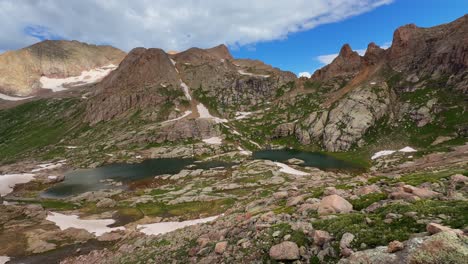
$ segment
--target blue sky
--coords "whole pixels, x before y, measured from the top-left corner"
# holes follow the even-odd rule
[[[292,34],[287,39],[255,44],[255,46],[243,47],[239,49],[231,49],[234,56],[241,58],[255,58],[282,69],[291,71],[297,74],[304,71],[311,72],[323,66],[317,57],[321,55],[338,53],[344,43],[349,43],[353,49],[365,49],[370,42],[374,42],[380,45],[391,42],[394,30],[400,26],[412,23],[422,27],[428,27],[452,21],[462,16],[468,12],[468,0],[397,0],[390,4],[382,6],[369,12],[345,20],[340,22],[322,25],[308,31]]]
[[[419,26],[427,27],[449,22],[464,15],[468,10],[468,0],[273,0],[238,0],[234,1],[202,0],[193,1],[179,0],[114,0],[48,0],[34,1],[0,0],[0,51],[19,49],[45,39],[58,39],[77,40],[93,44],[109,44],[128,52],[134,47],[159,48],[180,51],[193,47],[207,48],[226,43],[235,57],[258,59],[284,70],[289,70],[297,74],[301,72],[312,72],[322,66],[336,54],[344,43],[349,43],[353,49],[363,52],[369,42],[374,42],[380,45],[389,45],[394,31],[397,27],[410,23],[414,23]]]

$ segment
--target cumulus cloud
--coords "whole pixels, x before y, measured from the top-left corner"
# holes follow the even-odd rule
[[[309,72],[301,72],[297,75],[300,77],[304,77],[309,78],[311,77],[311,73]]]
[[[193,46],[208,47],[223,43],[233,47],[250,45],[260,42],[286,38],[289,34],[310,29],[322,24],[336,22],[371,10],[382,5],[392,2],[394,0],[273,0],[244,0],[230,1],[208,0],[201,1],[167,0],[43,0],[39,1],[31,0],[1,0],[0,5],[0,49],[16,49],[33,43],[45,38],[57,38],[74,39],[91,43],[110,44],[127,51],[136,46],[159,47],[169,50],[182,50]]]
[[[316,57],[317,60],[324,65],[326,65],[332,62],[339,54],[340,53],[336,53],[332,54],[320,55]],[[391,46],[391,42],[386,42],[380,46],[382,47],[380,48],[387,49]],[[365,54],[366,50],[367,49],[357,49],[353,51],[359,52],[357,53],[362,56]]]

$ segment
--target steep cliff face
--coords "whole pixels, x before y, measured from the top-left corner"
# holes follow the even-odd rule
[[[13,95],[29,95],[35,92],[42,87],[39,79],[43,76],[51,78],[65,78],[80,75],[82,72],[106,66],[112,64],[117,66],[126,54],[122,51],[110,46],[101,46],[91,45],[75,41],[53,40],[47,40],[16,51],[9,51],[0,55],[0,92]]]
[[[365,145],[365,136],[371,128],[389,125],[397,127],[405,123],[405,127],[442,126],[445,134],[450,132],[452,136],[461,136],[468,126],[466,115],[466,105],[462,103],[468,91],[468,14],[451,23],[430,28],[420,28],[414,25],[408,25],[398,28],[394,33],[392,46],[385,50],[370,42],[364,57],[351,50],[349,45],[344,45],[338,56],[333,62],[314,73],[309,82],[325,91],[320,108],[301,118],[295,123],[286,123],[277,127],[274,137],[294,135],[304,144],[315,143],[330,151],[344,151]],[[458,117],[455,121],[454,116]]]
[[[175,104],[177,100],[183,98],[183,94],[178,85],[180,85],[176,71],[169,56],[162,49],[153,49],[135,48],[127,55],[118,68],[103,79],[97,86],[94,97],[90,98],[88,103],[86,120],[93,124],[102,121],[106,121],[123,114],[129,113],[133,111],[141,110],[149,113],[160,110],[166,104]]]

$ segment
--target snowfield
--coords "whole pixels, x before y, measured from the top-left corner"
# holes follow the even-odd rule
[[[43,76],[39,79],[43,89],[50,89],[54,92],[62,91],[68,89],[64,86],[77,86],[94,83],[100,81],[112,71],[118,67],[115,65],[111,64],[106,66],[94,69],[88,71],[84,71],[78,76],[71,77],[65,78],[50,78]]]
[[[32,98],[35,96],[21,97],[11,96],[4,94],[0,93],[0,99],[8,101],[18,101],[27,99]]]
[[[212,216],[214,217],[203,218],[201,219],[191,220],[180,222],[167,222],[155,223],[151,224],[137,225],[137,229],[141,232],[147,235],[154,235],[163,234],[188,226],[204,223],[210,222],[214,220],[220,216]]]
[[[295,169],[283,163],[278,162],[274,162],[276,165],[280,167],[280,170],[281,172],[289,174],[303,176],[308,175],[310,174],[302,171],[300,171]]]
[[[77,215],[66,215],[54,212],[50,212],[46,219],[53,222],[62,230],[64,230],[71,227],[80,229],[84,229],[91,233],[95,234],[96,236],[100,236],[105,233],[117,230],[125,230],[125,227],[115,227],[113,228],[107,227],[112,224],[116,221],[112,219],[87,220],[80,219]]]
[[[21,174],[10,174],[0,175],[0,196],[4,196],[12,192],[15,185],[25,183],[27,183],[34,179],[35,174],[29,173],[25,173]]]

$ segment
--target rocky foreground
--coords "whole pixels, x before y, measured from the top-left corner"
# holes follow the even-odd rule
[[[468,240],[466,236],[468,221],[467,144],[437,155],[431,154],[405,163],[409,154],[397,154],[379,158],[372,173],[354,173],[323,171],[315,168],[299,166],[300,160],[292,158],[287,166],[264,160],[252,160],[245,153],[235,152],[219,155],[215,159],[230,159],[238,165],[204,170],[188,168],[175,175],[165,175],[136,184],[127,191],[116,189],[87,193],[62,200],[27,198],[54,182],[44,175],[59,174],[64,168],[59,166],[43,169],[32,182],[17,186],[13,192],[4,197],[6,201],[0,208],[0,241],[7,246],[0,249],[0,255],[9,256],[12,263],[37,263],[42,260],[51,263],[269,263],[285,262],[310,263],[465,263],[468,258]],[[164,223],[206,218],[207,223],[191,225],[168,233],[163,229],[173,226]],[[70,227],[70,217],[61,223],[55,219],[63,215],[95,221],[91,228],[78,221],[77,227]],[[155,231],[154,223],[162,223],[162,230]],[[426,166],[429,155],[434,166]],[[103,219],[115,220],[101,226]]]

